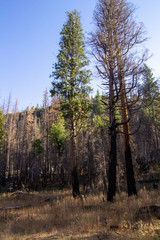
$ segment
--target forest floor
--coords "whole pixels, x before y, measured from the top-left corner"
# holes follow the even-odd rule
[[[93,194],[83,195],[79,198],[73,199],[69,190],[59,191],[29,192],[17,191],[13,193],[0,194],[0,240],[51,240],[55,239],[60,240],[110,240],[119,239],[156,240],[160,240],[160,191],[152,191],[148,192],[143,190],[139,192],[138,197],[130,197],[129,199],[125,193],[117,194],[115,201],[111,203],[106,202],[104,194]]]

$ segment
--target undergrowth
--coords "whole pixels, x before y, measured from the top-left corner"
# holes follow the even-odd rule
[[[0,194],[0,206],[1,208],[9,206],[19,206],[24,207],[16,210],[11,208],[10,210],[4,209],[0,210],[0,239],[4,240],[45,239],[52,239],[48,236],[59,236],[59,239],[80,239],[79,235],[82,237],[87,234],[92,233],[104,234],[107,236],[119,236],[126,236],[122,239],[159,239],[160,233],[160,215],[153,214],[148,210],[150,206],[160,206],[160,195],[158,191],[153,191],[149,192],[145,191],[140,191],[138,195],[128,198],[125,193],[117,194],[114,203],[108,203],[103,194],[83,195],[79,198],[73,199],[70,191],[51,191],[49,192],[34,192],[30,193],[20,192],[5,194]]]

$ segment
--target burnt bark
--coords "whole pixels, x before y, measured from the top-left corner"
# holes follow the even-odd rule
[[[125,153],[126,168],[127,180],[128,196],[135,195],[137,195],[136,185],[135,180],[133,168],[132,157],[131,152],[130,145],[128,145],[126,150]]]
[[[75,166],[75,167],[72,171],[71,176],[72,174],[72,193],[74,198],[80,195],[79,186],[79,178],[77,168],[77,166]]]
[[[133,167],[131,150],[130,143],[130,136],[129,123],[128,110],[126,94],[125,87],[125,83],[123,75],[123,70],[122,72],[121,67],[118,68],[120,68],[119,75],[119,79],[121,87],[120,90],[121,96],[120,94],[121,99],[121,103],[122,107],[121,111],[122,119],[123,126],[124,138],[124,148],[125,156],[126,170],[127,180],[128,196],[135,195],[137,195],[136,185],[135,180]]]
[[[113,199],[115,195],[116,191],[116,172],[117,158],[117,154],[116,137],[116,124],[113,124],[110,129],[110,148],[109,165],[108,182],[108,187],[107,200],[111,202]]]

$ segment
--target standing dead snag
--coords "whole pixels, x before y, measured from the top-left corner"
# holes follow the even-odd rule
[[[125,158],[126,168],[127,182],[128,192],[128,196],[135,195],[137,194],[136,186],[133,168],[132,157],[130,143],[130,139],[129,120],[128,112],[127,99],[126,92],[127,92],[125,84],[123,68],[122,60],[122,56],[121,56],[118,44],[116,44],[117,46],[118,53],[117,53],[118,73],[119,87],[121,107],[121,119],[123,127],[124,141],[124,148]],[[127,91],[132,91],[132,87]],[[116,33],[115,36],[117,36]],[[117,40],[116,43],[118,42]]]
[[[110,60],[109,62],[110,66],[110,70],[109,81],[110,79],[109,86],[109,128],[110,144],[109,149],[110,147],[109,158],[109,164],[108,183],[108,187],[107,200],[109,201],[113,201],[113,197],[115,196],[116,190],[116,174],[117,156],[117,142],[116,123],[116,113],[115,115],[116,109],[116,105],[117,97],[115,96],[114,87],[115,81],[113,71],[113,61]]]
[[[137,193],[136,186],[134,175],[132,159],[130,143],[130,138],[129,121],[128,112],[126,96],[125,91],[126,93],[125,88],[124,80],[120,75],[119,78],[121,86],[120,90],[121,96],[120,94],[121,102],[121,107],[122,105],[121,111],[123,127],[124,141],[124,146],[125,158],[126,168],[127,180],[128,194],[129,196],[138,194]]]
[[[128,188],[128,195],[137,194],[136,190],[130,144],[130,136],[128,116],[128,103],[129,93],[136,90],[135,89],[137,81],[134,81],[134,76],[136,76],[136,80],[141,72],[141,66],[147,58],[146,50],[139,54],[140,46],[145,40],[143,36],[143,24],[137,25],[133,18],[134,9],[132,5],[125,0],[99,0],[94,15],[94,22],[96,27],[95,31],[90,34],[90,42],[92,46],[93,54],[97,62],[97,69],[99,74],[103,79],[107,97],[106,100],[106,105],[108,105],[110,121],[110,148],[109,171],[108,201],[112,201],[115,194],[116,172],[116,127],[120,124],[116,122],[115,113],[117,109],[121,112],[121,124],[123,125],[124,141],[124,148],[126,165],[126,169]]]
[[[146,50],[143,52],[142,56],[137,56],[137,47],[141,44],[146,40],[143,36],[143,26],[141,23],[138,27],[133,19],[133,13],[135,9],[125,0],[122,1],[116,0],[114,1],[118,6],[118,8],[115,7],[114,15],[116,20],[113,31],[114,37],[114,41],[116,52],[116,58],[118,70],[118,76],[119,86],[118,86],[121,105],[120,109],[121,111],[121,120],[123,125],[124,143],[124,148],[126,167],[128,194],[130,196],[134,194],[137,194],[135,181],[133,167],[131,150],[130,143],[129,118],[128,113],[127,94],[128,94],[135,90],[137,81],[134,81],[134,75],[138,76],[141,72],[141,67],[144,61],[147,59]]]
[[[108,182],[109,180],[108,187],[107,200],[109,201],[113,201],[113,197],[115,196],[116,190],[116,174],[117,156],[117,146],[116,125],[115,120],[114,120],[112,125],[109,130],[110,138],[110,145],[109,162],[109,171]]]
[[[91,33],[90,43],[92,47],[92,55],[96,58],[97,62],[97,69],[100,76],[104,79],[103,84],[106,91],[106,101],[103,101],[109,111],[109,135],[110,147],[109,159],[108,192],[107,197],[108,201],[113,201],[113,197],[115,196],[116,190],[116,175],[117,153],[116,144],[117,140],[116,127],[116,105],[118,101],[118,92],[116,92],[116,81],[117,69],[116,64],[114,44],[113,31],[113,20],[112,11],[109,11],[109,1],[104,1],[100,0],[96,10],[94,13],[94,19],[96,27],[96,31]]]

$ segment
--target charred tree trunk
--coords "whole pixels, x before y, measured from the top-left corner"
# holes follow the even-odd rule
[[[136,185],[135,180],[133,167],[132,158],[131,150],[130,145],[129,127],[129,125],[128,123],[123,126],[124,136],[124,140],[125,154],[126,170],[127,180],[128,196],[135,195],[137,195]]]
[[[116,137],[116,125],[114,122],[113,124],[110,128],[110,148],[109,165],[108,181],[108,187],[107,200],[109,201],[113,201],[113,197],[115,196],[116,190],[116,172],[117,158],[117,154]]]
[[[80,195],[79,186],[79,179],[78,174],[77,167],[76,165],[74,169],[72,169],[72,174],[71,172],[72,176],[72,193],[74,198]]]
[[[115,110],[116,98],[114,92],[114,86],[115,80],[114,82],[113,66],[112,68],[113,63],[111,61],[110,66],[110,73],[109,92],[109,111],[110,125],[109,129],[110,133],[110,147],[109,164],[108,183],[108,187],[107,200],[109,201],[113,201],[113,197],[115,196],[116,190],[116,173],[117,155],[117,149],[116,143],[117,139],[116,130],[116,123]]]
[[[121,70],[119,74],[120,88],[121,106],[121,111],[123,127],[124,139],[124,148],[125,156],[126,168],[127,182],[128,192],[128,196],[135,195],[137,195],[136,185],[135,180],[133,167],[131,150],[130,145],[130,138],[129,123],[128,112],[126,96],[125,91],[125,84],[122,72]]]
[[[133,195],[137,195],[137,193],[135,181],[133,168],[132,159],[130,145],[128,145],[126,150],[125,153],[126,168],[127,178],[128,195],[129,196]]]

